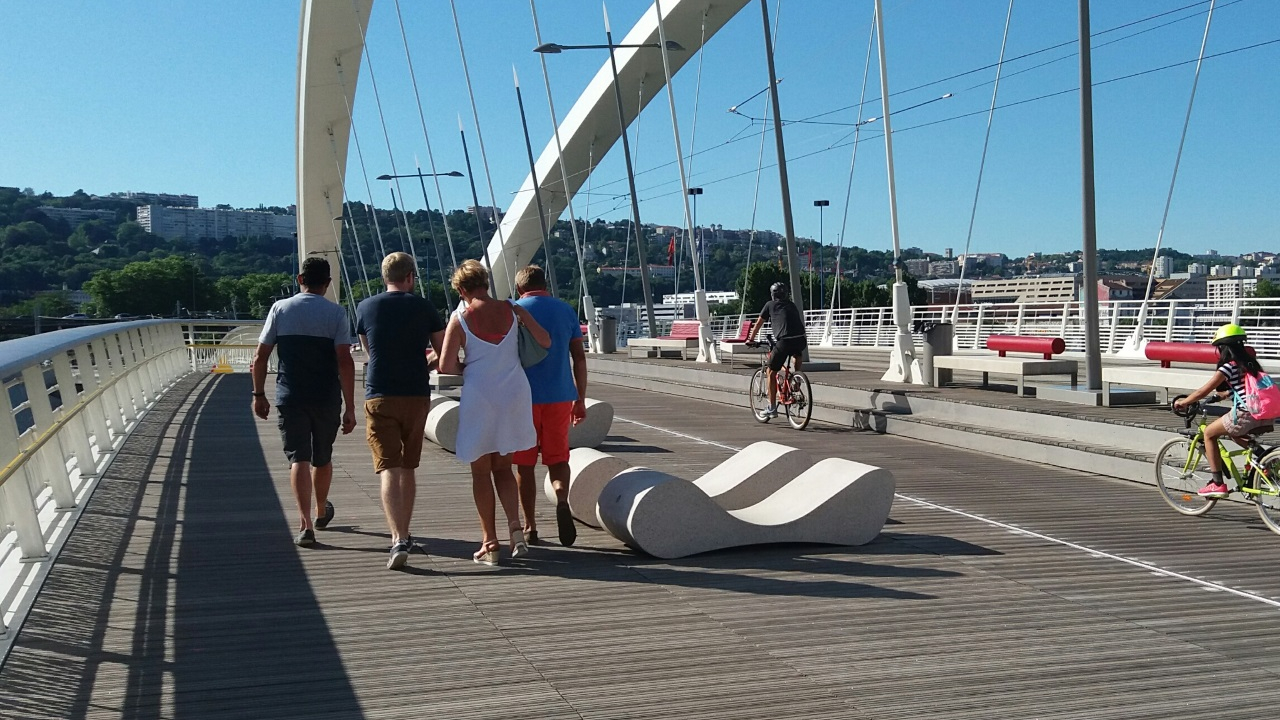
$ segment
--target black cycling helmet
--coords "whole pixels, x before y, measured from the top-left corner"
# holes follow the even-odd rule
[[[789,298],[789,289],[783,282],[776,282],[770,286],[770,295],[772,299],[780,300]]]

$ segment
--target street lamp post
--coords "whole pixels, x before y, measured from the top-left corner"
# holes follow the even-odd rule
[[[434,223],[431,217],[431,207],[425,185],[424,177],[464,177],[464,174],[456,170],[437,173],[424,173],[419,170],[419,172],[408,174],[399,174],[395,175],[387,174],[378,176],[378,180],[390,180],[398,178],[404,178],[415,177],[419,179],[424,201],[424,207],[428,214],[428,227],[432,229],[432,243],[434,251],[437,256],[437,264],[441,269],[444,291],[445,302],[451,304],[448,287],[449,287],[448,278],[444,276],[442,258],[440,254],[438,239],[435,235],[433,227]],[[442,222],[448,222],[443,219],[443,207],[442,210]]]
[[[818,244],[819,255],[818,260],[818,282],[819,286],[818,299],[819,302],[818,307],[822,309],[824,301],[823,295],[825,286],[822,264],[823,257],[822,250],[824,243],[824,209],[830,205],[829,200],[815,200],[813,205],[819,209],[820,223],[820,230]]]
[[[559,54],[566,50],[609,49],[614,92],[616,100],[624,158],[630,193],[634,228],[636,236],[642,287],[645,303],[650,337],[657,337],[657,327],[653,302],[647,256],[647,245],[640,216],[630,148],[614,50],[621,48],[662,48],[661,44],[656,43],[616,45],[613,41],[611,30],[606,23],[606,45],[562,45],[554,43],[545,43],[535,48],[535,52],[546,54]],[[669,50],[683,50],[683,46],[670,40],[665,47]],[[584,289],[587,281],[583,278]]]
[[[694,248],[698,256],[696,261],[700,263],[703,270],[705,271],[705,249],[703,243],[703,235],[698,224],[697,215],[697,202],[698,198],[703,192],[703,188],[699,187],[690,187],[687,194],[692,197],[693,203],[693,218]]]
[[[537,174],[522,96],[518,75],[513,64],[512,69],[518,107],[520,115],[536,205],[539,216],[539,226],[541,231],[546,266],[546,274],[551,294],[558,297],[558,292],[556,278],[549,241],[549,233],[546,214],[541,194],[542,190]]]

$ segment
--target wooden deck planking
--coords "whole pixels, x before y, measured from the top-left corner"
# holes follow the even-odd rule
[[[288,545],[293,512],[274,424],[251,421],[244,377],[226,376],[194,386],[191,404],[167,397],[96,494],[0,675],[0,708],[13,704],[22,717],[531,717],[648,718],[919,717],[1257,717],[1280,698],[1265,682],[1225,674],[1236,662],[1273,665],[1280,610],[899,499],[883,537],[863,548],[767,547],[663,562],[634,555],[602,533],[582,527],[577,548],[536,547],[530,559],[492,570],[469,562],[479,537],[466,469],[451,456],[427,446],[414,525],[432,555],[413,555],[410,573],[383,570],[388,542],[362,432],[339,440],[333,499],[339,514],[315,550]],[[1198,521],[1175,516],[1149,488],[906,440],[815,425],[811,433],[757,424],[740,408],[613,388],[597,388],[619,411],[606,451],[691,478],[730,455],[726,449],[627,423],[631,419],[733,446],[764,438],[892,468],[902,493],[1276,598],[1280,592],[1272,573],[1280,543],[1246,508],[1228,507]],[[540,505],[543,534],[554,535],[554,523]],[[181,410],[175,423],[163,422],[165,410]]]

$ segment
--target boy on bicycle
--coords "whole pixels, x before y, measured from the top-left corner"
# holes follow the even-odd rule
[[[794,369],[799,372],[807,345],[803,318],[795,303],[791,301],[788,287],[783,282],[775,282],[770,288],[771,301],[766,302],[751,328],[747,342],[753,344],[765,320],[769,320],[777,344],[768,357],[768,393],[769,407],[766,413],[768,417],[777,417],[777,374],[789,358],[794,358]]]
[[[1204,428],[1205,454],[1211,472],[1211,481],[1198,491],[1198,495],[1210,498],[1226,498],[1230,492],[1223,480],[1222,465],[1217,439],[1225,435],[1243,445],[1248,443],[1240,441],[1256,428],[1273,425],[1273,420],[1253,418],[1245,407],[1244,372],[1255,375],[1264,372],[1253,351],[1245,345],[1246,331],[1237,324],[1231,323],[1222,326],[1215,332],[1212,342],[1219,350],[1219,363],[1212,377],[1203,387],[1175,402],[1176,407],[1183,408],[1212,394],[1218,399],[1234,396],[1233,409]],[[1217,393],[1217,388],[1225,382],[1230,389],[1223,393]]]

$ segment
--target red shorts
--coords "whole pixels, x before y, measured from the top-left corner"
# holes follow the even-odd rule
[[[543,464],[547,466],[568,462],[570,454],[569,441],[569,432],[572,422],[573,400],[568,402],[537,404],[533,405],[533,420],[537,432],[538,444],[532,448],[514,453],[513,464],[520,466],[531,466],[537,464],[540,451]]]

